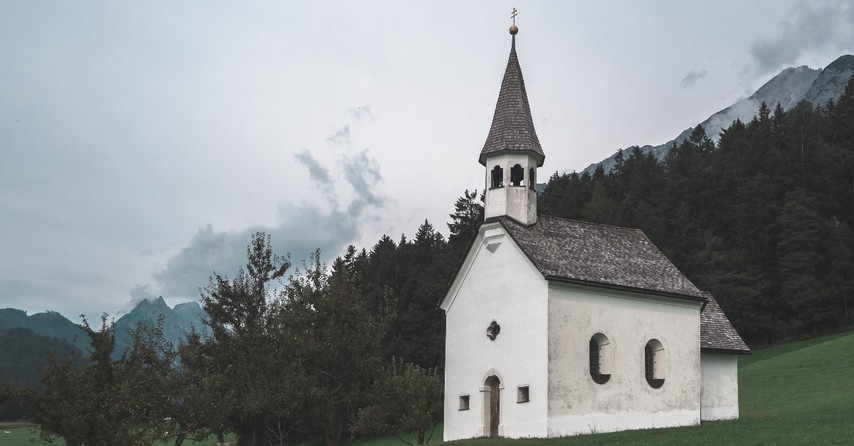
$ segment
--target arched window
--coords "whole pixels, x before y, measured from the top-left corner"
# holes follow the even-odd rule
[[[524,177],[524,170],[520,164],[515,164],[511,169],[511,178],[510,180],[511,186],[523,186]]]
[[[499,188],[503,187],[503,170],[500,166],[496,165],[491,172],[491,177],[490,188]]]
[[[656,339],[651,339],[646,345],[644,350],[645,366],[645,376],[649,385],[654,388],[660,388],[663,384],[665,380],[665,363],[664,348],[660,341]]]
[[[536,170],[534,167],[530,167],[532,168],[529,168],[529,186],[532,190],[536,190]]]
[[[610,380],[612,360],[611,345],[609,339],[603,333],[597,333],[589,340],[589,365],[591,378],[598,384],[604,384]]]

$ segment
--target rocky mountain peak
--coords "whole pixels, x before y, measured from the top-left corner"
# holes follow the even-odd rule
[[[848,80],[854,75],[854,56],[850,55],[843,55],[827,66],[812,84],[810,89],[805,94],[803,99],[808,101],[816,105],[825,105],[832,99],[840,97],[844,90]]]
[[[772,110],[778,102],[787,111],[805,100],[815,105],[823,105],[841,96],[849,79],[854,75],[854,55],[843,55],[823,69],[814,69],[804,66],[787,68],[767,82],[749,97],[740,100],[728,107],[715,113],[705,120],[700,122],[709,138],[716,142],[719,140],[721,130],[727,128],[737,119],[747,123],[756,115],[763,101]],[[640,148],[645,153],[651,153],[659,160],[663,160],[674,143],[678,145],[688,138],[694,127],[685,130],[672,140],[657,146],[645,145]],[[592,174],[599,163],[607,173],[614,167],[614,155],[598,163],[591,164],[585,170]]]

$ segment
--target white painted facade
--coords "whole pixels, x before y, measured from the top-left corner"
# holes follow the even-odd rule
[[[702,390],[701,399],[701,417],[702,421],[716,420],[737,419],[739,415],[738,394],[738,376],[737,355],[703,351],[701,355]]]
[[[501,383],[499,435],[509,437],[542,437],[547,435],[547,422],[548,339],[546,320],[548,311],[547,282],[497,222],[483,226],[442,306],[446,313],[446,345],[444,437],[445,441],[489,435],[487,377],[497,376]],[[493,320],[499,324],[500,332],[494,341],[487,337],[486,330]],[[529,386],[529,402],[517,403],[518,386]],[[469,410],[459,410],[459,399],[465,395],[469,396]]]
[[[700,302],[552,282],[549,288],[549,395],[548,436],[560,436],[631,429],[666,427],[698,424],[700,420],[700,372],[699,327]],[[598,333],[604,334],[610,342],[611,377],[606,383],[598,384],[592,379],[589,367],[589,340]],[[663,386],[654,389],[645,378],[644,346],[654,338],[663,345]]]

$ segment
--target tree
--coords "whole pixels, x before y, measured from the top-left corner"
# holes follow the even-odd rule
[[[179,360],[172,369],[169,384],[170,399],[168,409],[168,413],[171,424],[169,431],[174,439],[174,446],[181,446],[186,439],[201,441],[214,434],[221,438],[228,427],[227,407],[224,389],[228,387],[225,377],[223,364],[219,363],[213,353],[216,346],[212,343],[205,343],[196,331],[191,331],[179,345],[177,351]]]
[[[834,317],[836,323],[851,323],[851,313],[849,300],[854,293],[854,283],[850,280],[854,273],[854,253],[851,249],[851,235],[847,226],[835,219],[831,225],[827,243],[828,247],[827,254],[830,260],[827,269],[826,276],[829,294],[838,301],[837,311],[832,313],[842,314]]]
[[[254,234],[247,249],[247,263],[245,268],[240,268],[233,279],[214,273],[201,297],[211,331],[210,345],[204,348],[212,359],[198,364],[212,363],[220,376],[212,378],[212,382],[223,386],[216,400],[227,416],[227,428],[237,433],[241,443],[255,446],[267,443],[272,433],[291,432],[298,419],[300,404],[299,386],[301,374],[293,360],[297,340],[283,338],[285,332],[277,325],[281,322],[274,317],[275,299],[272,283],[281,279],[290,266],[289,259],[273,254],[270,236],[259,232]],[[280,443],[284,441],[280,435],[274,435]]]
[[[384,368],[380,378],[375,382],[371,393],[373,403],[359,411],[353,429],[360,434],[391,434],[406,444],[414,444],[403,439],[403,434],[416,433],[415,444],[421,445],[429,442],[436,424],[442,421],[443,409],[443,379],[436,369],[424,369],[414,364],[402,362],[394,358],[390,364]]]
[[[450,232],[449,239],[449,243],[454,251],[464,255],[464,251],[467,247],[472,238],[474,238],[484,218],[483,193],[479,199],[477,196],[477,189],[471,192],[465,190],[463,196],[459,197],[454,205],[455,211],[450,215],[451,221],[448,225]]]
[[[160,392],[152,392],[149,386],[151,382],[143,371],[131,371],[139,363],[127,358],[115,361],[110,358],[115,345],[115,332],[113,324],[108,324],[107,315],[103,315],[100,330],[94,330],[84,317],[83,327],[90,339],[89,361],[78,366],[70,359],[60,362],[51,359],[42,378],[43,388],[33,394],[30,410],[34,422],[40,426],[42,438],[47,442],[56,436],[62,437],[68,446],[148,445],[160,438],[159,428],[153,424],[151,408],[155,406],[161,397]]]
[[[820,227],[815,213],[811,208],[811,201],[800,188],[786,195],[786,203],[778,219],[781,240],[778,244],[778,256],[780,291],[783,304],[787,311],[786,317],[792,326],[799,328],[811,327],[814,334],[818,332],[818,327],[821,322],[819,308],[822,303],[823,288],[818,279],[816,268],[823,260],[818,250],[820,241]]]
[[[584,219],[590,221],[598,223],[615,223],[615,217],[619,214],[617,205],[609,195],[603,177],[603,179],[595,183],[590,199],[585,205],[583,211]]]
[[[337,445],[357,412],[366,403],[370,389],[382,365],[382,341],[393,315],[394,302],[389,292],[385,295],[385,303],[376,311],[370,310],[360,288],[360,273],[355,267],[354,256],[336,259],[330,272],[320,263],[319,252],[315,252],[303,271],[291,277],[276,316],[288,339],[299,344],[292,362],[299,364],[303,375],[302,389],[310,403],[304,406],[302,414],[308,433],[320,435],[328,446]]]

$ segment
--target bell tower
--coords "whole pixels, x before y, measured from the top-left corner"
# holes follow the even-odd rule
[[[511,51],[501,86],[491,127],[478,161],[485,167],[485,218],[508,216],[526,225],[534,224],[537,219],[536,200],[537,168],[542,166],[545,157],[534,128],[524,82],[515,47],[515,39],[518,29],[515,23],[515,9],[511,29]]]

